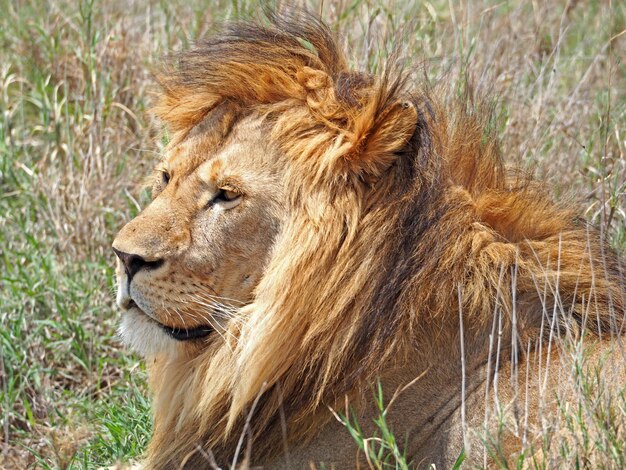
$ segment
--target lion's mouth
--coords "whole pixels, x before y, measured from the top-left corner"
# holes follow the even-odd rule
[[[141,313],[160,326],[166,334],[179,341],[185,341],[203,338],[211,334],[215,329],[209,325],[203,325],[188,329],[177,327],[172,327],[159,322],[152,317],[143,312],[133,300],[129,301],[127,308],[129,310],[133,308],[141,312]]]
[[[170,327],[159,323],[161,327],[168,335],[177,340],[181,341],[192,340],[206,337],[214,331],[212,327],[208,325],[199,326],[189,329],[183,329],[174,327]]]

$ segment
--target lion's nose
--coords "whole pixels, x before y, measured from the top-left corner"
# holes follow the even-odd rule
[[[156,269],[162,265],[164,261],[160,259],[148,261],[138,254],[127,253],[114,248],[113,250],[124,266],[130,282],[136,273],[142,270]]]

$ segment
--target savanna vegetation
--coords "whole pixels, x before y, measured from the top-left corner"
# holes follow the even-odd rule
[[[183,49],[227,19],[260,15],[257,1],[238,1],[0,0],[0,303],[0,468],[95,468],[138,458],[150,436],[151,422],[144,368],[139,358],[121,346],[116,336],[117,311],[114,305],[114,256],[109,246],[116,231],[150,199],[144,181],[168,138],[161,125],[149,115],[153,70],[167,52]],[[524,166],[545,180],[558,198],[575,198],[582,206],[588,219],[602,228],[615,248],[623,252],[626,242],[626,3],[608,0],[427,1],[331,0],[308,4],[330,23],[345,44],[355,67],[374,69],[395,49],[412,64],[416,78],[445,83],[462,91],[469,82],[477,95],[489,97],[495,109],[493,126],[497,126],[508,161]],[[566,466],[623,468],[626,463],[626,391],[613,403],[604,402],[600,375],[582,380],[580,406],[562,406],[562,426],[572,428],[581,439],[552,445]],[[373,467],[403,468],[401,442],[396,442],[380,416],[381,445],[371,457]],[[362,447],[367,439],[347,417],[349,430]],[[598,449],[607,457],[599,462]]]

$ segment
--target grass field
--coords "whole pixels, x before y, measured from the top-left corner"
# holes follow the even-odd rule
[[[120,346],[115,334],[118,315],[114,306],[113,255],[110,246],[115,232],[149,200],[141,181],[159,157],[164,131],[148,114],[153,84],[150,71],[168,51],[180,49],[214,29],[217,22],[257,12],[257,2],[183,0],[134,2],[118,0],[0,0],[0,337],[0,468],[92,468],[138,457],[149,438],[151,427],[144,368],[138,358]],[[532,168],[551,185],[557,197],[574,197],[584,206],[588,219],[604,228],[616,248],[626,248],[626,3],[618,1],[485,1],[419,1],[345,0],[314,4],[343,38],[355,66],[375,68],[396,43],[416,67],[415,74],[427,72],[432,81],[458,82],[468,75],[479,93],[488,93],[496,105],[503,146],[510,162]]]

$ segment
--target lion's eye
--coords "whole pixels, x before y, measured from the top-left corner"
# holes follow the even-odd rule
[[[231,201],[240,197],[240,194],[236,193],[236,192],[224,189],[221,189],[215,197],[216,200],[227,201]]]
[[[209,204],[220,204],[226,208],[231,208],[238,204],[241,197],[240,193],[226,189],[219,189],[218,191],[211,200]]]
[[[170,173],[163,169],[157,169],[152,187],[152,199],[155,199],[165,188],[168,184],[171,178]]]

